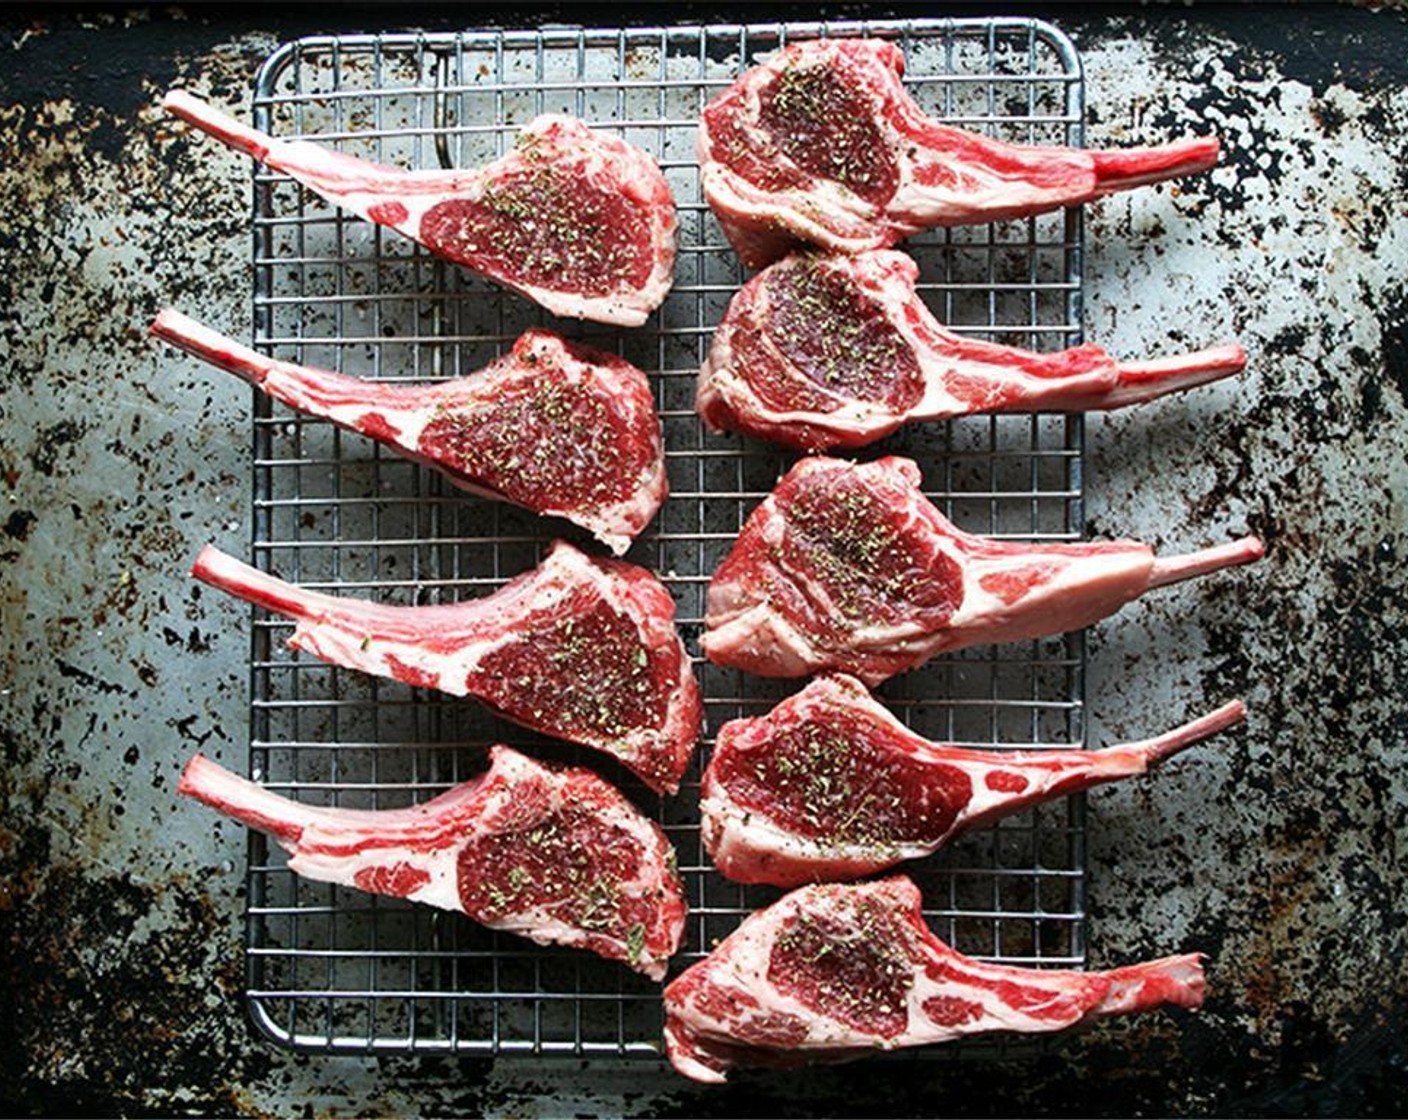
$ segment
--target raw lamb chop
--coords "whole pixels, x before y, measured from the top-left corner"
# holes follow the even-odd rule
[[[701,730],[702,703],[690,663],[674,626],[674,602],[650,571],[621,561],[594,558],[559,540],[541,564],[486,597],[453,604],[407,607],[332,596],[296,587],[207,546],[192,567],[195,577],[297,622],[288,644],[331,663],[460,696],[473,695],[509,721],[611,754],[657,792],[675,793]]]
[[[707,957],[682,973],[665,989],[665,1040],[670,1061],[679,1073],[702,1082],[720,1082],[736,1066],[785,1066],[854,1060],[884,1050],[924,1045],[997,1030],[1030,1033],[1056,1031],[1101,1017],[1149,1010],[1166,1004],[1198,1009],[1205,988],[1200,953],[1175,956],[1106,971],[1042,970],[988,964],[963,956],[940,941],[923,921],[919,891],[906,876],[852,885],[825,884],[799,888],[748,919]]]
[[[926,228],[988,222],[1077,205],[1111,192],[1206,170],[1216,164],[1220,144],[1215,138],[1191,139],[1161,147],[1110,152],[1008,144],[928,119],[901,83],[904,55],[895,43],[861,39],[822,39],[791,44],[745,74],[703,109],[698,145],[704,195],[746,265],[761,268],[803,242],[844,253],[887,247]]]
[[[619,555],[658,511],[667,489],[660,425],[646,375],[620,357],[567,341],[549,330],[533,329],[520,336],[511,351],[471,376],[435,384],[409,385],[377,383],[270,359],[168,308],[157,315],[151,333],[246,380],[283,404],[374,438],[405,456],[438,469],[465,490],[565,518],[590,530]]]
[[[725,723],[702,782],[702,841],[721,873],[735,881],[791,887],[804,883],[851,879],[931,854],[959,832],[1054,798],[1147,771],[1159,762],[1244,719],[1246,710],[1239,700],[1155,739],[1097,750],[1049,749],[1026,751],[971,750],[932,742],[907,729],[854,678],[838,674],[817,679],[764,716]]]
[[[981,643],[1011,642],[1085,628],[1151,589],[1261,557],[1263,546],[1254,536],[1184,556],[1155,560],[1149,546],[1131,541],[1034,544],[982,538],[959,531],[921,494],[919,469],[912,460],[889,456],[866,465],[820,457],[800,460],[753,513],[709,585],[703,651],[715,663],[774,677],[797,677],[835,668],[855,675],[872,686],[939,653]]]
[[[303,877],[462,912],[477,922],[546,944],[574,945],[622,962],[654,979],[662,979],[682,937],[686,908],[673,850],[662,831],[607,782],[586,769],[552,770],[504,746],[494,746],[488,772],[410,809],[372,811],[316,806],[289,800],[196,754],[185,769],[177,790],[271,836],[290,856],[288,867]]]
[[[1094,344],[1043,354],[963,337],[943,328],[916,294],[917,265],[901,252],[874,249],[854,256],[795,254],[772,265],[748,282],[734,297],[716,332],[700,377],[696,407],[710,428],[740,432],[803,450],[863,447],[909,422],[984,412],[1067,412],[1124,407],[1242,371],[1246,353],[1237,344],[1148,362],[1119,363]]]
[[[517,291],[557,315],[627,326],[640,325],[663,301],[672,283],[677,215],[669,187],[654,159],[621,139],[593,131],[575,118],[548,114],[533,119],[517,137],[514,150],[482,168],[457,171],[428,170],[405,172],[306,141],[285,141],[250,128],[182,90],[166,94],[164,108],[222,142],[291,177],[334,204],[408,236],[443,257]]]

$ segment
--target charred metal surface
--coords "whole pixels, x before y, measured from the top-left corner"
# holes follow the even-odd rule
[[[184,574],[199,544],[248,540],[247,392],[145,339],[151,314],[169,302],[238,337],[248,334],[247,164],[170,126],[154,103],[176,81],[223,103],[246,104],[253,68],[277,41],[318,30],[377,29],[389,16],[369,7],[327,17],[165,10],[7,14],[0,60],[0,353],[0,612],[0,792],[0,967],[13,1010],[0,1052],[0,1105],[33,1113],[606,1115],[875,1114],[1396,1112],[1408,1096],[1408,895],[1402,870],[1408,823],[1408,580],[1408,16],[1357,8],[1052,11],[1085,52],[1091,143],[1127,144],[1210,127],[1225,138],[1226,162],[1204,179],[1108,199],[1090,209],[1087,318],[1090,337],[1123,354],[1241,338],[1252,356],[1245,379],[1090,423],[1089,530],[1182,549],[1250,528],[1268,540],[1267,563],[1150,598],[1093,635],[1089,692],[1095,741],[1143,736],[1236,694],[1252,707],[1246,731],[1171,765],[1155,779],[1092,794],[1088,821],[1094,962],[1198,948],[1209,953],[1212,994],[1204,1011],[1109,1023],[1022,1062],[901,1061],[786,1076],[745,1074],[723,1091],[701,1091],[650,1063],[315,1059],[272,1051],[247,1024],[240,1000],[243,831],[173,797],[180,765],[196,749],[243,764],[247,612],[227,598],[203,594]],[[570,9],[490,9],[473,18],[509,26],[575,18]],[[434,9],[403,25],[450,26],[468,12]],[[738,12],[670,9],[671,18],[738,18]]]

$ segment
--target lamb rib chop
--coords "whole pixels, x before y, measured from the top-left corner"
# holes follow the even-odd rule
[[[748,267],[762,267],[804,242],[845,254],[887,247],[926,228],[988,222],[1073,206],[1117,190],[1208,170],[1218,161],[1217,139],[1191,139],[1161,147],[1110,152],[1010,144],[930,120],[901,84],[905,58],[895,43],[865,39],[821,39],[791,44],[750,70],[703,109],[698,145],[703,192],[732,244]]]
[[[734,297],[715,335],[699,380],[696,409],[712,429],[735,431],[808,451],[868,445],[909,422],[992,412],[1071,412],[1125,407],[1242,371],[1246,353],[1237,344],[1145,362],[1118,362],[1094,344],[1043,354],[963,337],[942,327],[915,292],[919,269],[908,255],[878,249],[851,256],[794,253],[752,278]]]
[[[1104,1016],[1134,1013],[1166,1005],[1199,1008],[1205,987],[1200,954],[1181,955],[1106,971],[1040,970],[983,963],[964,956],[941,942],[923,921],[919,891],[907,877],[899,877],[850,885],[827,884],[799,888],[745,921],[706,958],[683,972],[665,989],[665,1040],[671,1064],[683,1075],[702,1082],[720,1082],[737,1065],[785,1066],[854,1060],[883,1050],[924,1045],[997,1030],[1031,1033],[1060,1030]]]
[[[658,511],[667,489],[661,430],[646,375],[620,357],[567,341],[550,331],[533,328],[518,338],[511,351],[472,375],[436,384],[400,385],[373,382],[271,359],[168,308],[151,325],[151,333],[247,381],[283,404],[371,437],[411,459],[441,470],[456,485],[478,495],[500,498],[540,513],[560,516],[590,530],[619,556]]]
[[[297,622],[288,644],[331,663],[460,696],[473,695],[509,721],[611,754],[657,792],[675,793],[701,731],[702,700],[689,660],[674,626],[674,602],[650,571],[621,561],[593,558],[559,540],[541,564],[484,598],[452,604],[408,607],[337,597],[296,587],[207,546],[192,567],[195,577]]]
[[[489,771],[422,804],[408,808],[374,811],[314,806],[287,799],[196,754],[185,769],[177,790],[271,836],[290,856],[288,867],[303,877],[462,912],[479,923],[548,944],[582,947],[660,980],[682,937],[686,908],[673,850],[662,831],[609,783],[585,769],[552,770],[504,746],[494,746]]]
[[[712,662],[772,677],[799,677],[831,669],[851,673],[873,686],[946,650],[1058,634],[1088,626],[1153,588],[1259,558],[1264,550],[1255,536],[1188,555],[1156,560],[1149,546],[1131,541],[1037,544],[1003,541],[966,534],[955,527],[921,494],[919,467],[910,459],[887,457],[866,465],[819,457],[800,460],[753,513],[709,584],[702,649]]]
[[[413,239],[437,254],[514,290],[556,315],[627,326],[640,325],[663,301],[672,283],[677,217],[670,189],[654,159],[621,139],[594,131],[573,117],[544,114],[522,129],[511,152],[480,169],[401,171],[306,141],[279,139],[249,127],[182,90],[166,94],[164,108],[218,140],[291,177],[330,202]]]
[[[1138,774],[1246,717],[1240,700],[1154,739],[1097,750],[1049,749],[1026,751],[972,750],[929,741],[905,727],[854,678],[838,674],[819,678],[760,718],[733,720],[722,727],[703,781],[701,806],[703,843],[720,871],[735,881],[791,887],[804,883],[851,879],[931,854],[960,832],[1048,800]]]

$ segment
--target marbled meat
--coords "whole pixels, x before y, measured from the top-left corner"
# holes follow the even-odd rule
[[[681,973],[665,990],[667,1054],[676,1071],[701,1082],[723,1082],[731,1069],[743,1066],[796,1066],[814,1062],[843,1062],[898,1048],[920,1046],[998,1030],[1025,1033],[1057,1031],[1106,1016],[1139,1012],[1167,1005],[1197,1009],[1203,1000],[1204,980],[1200,954],[1187,954],[1105,971],[1044,970],[988,964],[963,956],[940,941],[923,921],[919,891],[908,878],[897,876],[877,882],[802,886],[745,921],[706,958]]]
[[[820,456],[799,461],[752,514],[709,584],[702,649],[713,663],[774,677],[800,677],[831,669],[854,674],[871,686],[947,650],[1061,634],[1088,626],[1153,588],[1260,558],[1262,543],[1253,536],[1187,555],[1156,559],[1148,545],[1130,541],[1031,543],[974,536],[954,527],[921,492],[919,468],[912,460],[891,456],[864,465]]]
[[[186,767],[177,790],[271,836],[289,855],[288,868],[301,876],[461,912],[482,924],[539,942],[584,948],[660,980],[681,940],[686,908],[673,849],[662,831],[606,781],[585,769],[552,770],[504,746],[495,746],[487,773],[408,809],[364,810],[313,805],[287,799],[197,754]]]
[[[904,57],[897,43],[872,39],[818,39],[792,43],[745,73],[703,109],[698,144],[703,193],[744,264],[761,268],[803,243],[846,254],[886,247],[929,227],[989,222],[1076,205],[1111,192],[1206,170],[1216,163],[1220,146],[1215,138],[1191,139],[1160,147],[1107,152],[1010,144],[928,118],[903,85]]]
[[[402,171],[307,141],[279,139],[249,127],[186,92],[171,91],[163,107],[218,140],[291,177],[334,204],[413,239],[431,251],[528,297],[555,315],[625,326],[640,325],[663,301],[672,283],[676,244],[677,213],[669,186],[655,161],[640,149],[565,115],[543,114],[521,130],[511,151],[479,169]]]
[[[568,341],[548,329],[531,329],[518,338],[510,351],[474,374],[438,383],[408,384],[370,381],[269,358],[167,308],[152,322],[151,333],[250,382],[280,403],[370,437],[414,460],[440,470],[457,486],[483,496],[499,498],[543,514],[562,517],[591,531],[619,556],[656,513],[666,496],[667,485],[660,423],[646,375],[621,357]]]
[[[674,624],[674,601],[659,580],[645,569],[617,560],[590,557],[565,542],[556,542],[542,563],[485,597],[444,605],[400,606],[334,596],[294,586],[207,546],[192,567],[195,577],[297,622],[288,644],[331,663],[460,696],[473,695],[509,721],[610,754],[657,792],[675,793],[701,731],[701,694]]]
[[[1099,749],[978,750],[933,742],[906,728],[853,677],[837,674],[818,678],[762,716],[729,721],[721,728],[701,786],[702,841],[720,872],[735,881],[783,886],[852,879],[931,854],[962,831],[1093,786],[1141,774],[1175,754],[1244,719],[1246,710],[1239,700],[1154,739]]]
[[[917,266],[906,254],[890,250],[873,250],[853,255],[792,254],[752,278],[734,297],[714,336],[698,384],[697,410],[712,430],[734,431],[806,451],[860,447],[884,437],[908,422],[949,418],[972,413],[1063,412],[1121,408],[1241,372],[1247,359],[1238,344],[1146,361],[1120,362],[1093,344],[1043,354],[961,335],[942,326],[916,294]]]

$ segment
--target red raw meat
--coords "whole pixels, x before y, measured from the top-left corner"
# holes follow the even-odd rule
[[[151,326],[152,333],[246,380],[283,404],[374,438],[408,458],[439,469],[463,489],[564,518],[586,528],[620,555],[657,512],[668,491],[660,426],[647,376],[622,358],[565,340],[549,330],[533,329],[520,336],[510,351],[473,375],[435,384],[409,385],[372,382],[268,358],[170,309],[162,311]]]
[[[834,668],[857,676],[872,686],[941,652],[978,644],[1016,641],[1080,629],[1108,615],[1150,589],[1261,557],[1262,543],[1253,536],[1185,556],[1155,560],[1149,546],[1131,541],[1036,544],[979,537],[959,531],[921,494],[919,467],[911,460],[891,456],[866,465],[820,457],[800,460],[748,519],[736,543],[710,581],[702,649],[712,662],[772,677],[799,677]]]
[[[650,571],[621,561],[594,558],[559,540],[542,563],[486,597],[452,604],[412,607],[369,602],[308,591],[256,570],[207,545],[192,568],[195,577],[297,622],[288,644],[331,663],[460,696],[473,695],[509,721],[611,754],[658,792],[675,793],[701,731],[702,700],[688,657],[674,627],[674,602]]]
[[[930,120],[903,87],[904,55],[895,43],[863,39],[821,39],[791,44],[747,72],[703,109],[698,145],[703,193],[745,265],[762,267],[804,242],[845,254],[887,247],[926,228],[995,221],[1076,205],[1114,191],[1206,170],[1217,162],[1219,144],[1215,138],[1191,139],[1161,147],[1110,152],[1008,144]]]
[[[706,958],[683,972],[665,989],[665,1040],[670,1060],[678,1072],[701,1082],[720,1082],[736,1066],[786,1066],[855,1060],[883,1050],[924,1045],[997,1030],[1030,1033],[1057,1031],[1101,1017],[1139,1012],[1167,1004],[1196,1009],[1203,1000],[1204,980],[1200,954],[1181,955],[1106,971],[1041,970],[988,964],[961,955],[940,941],[923,921],[919,891],[907,877],[897,876],[876,882],[803,886],[747,920]]]
[[[552,770],[504,746],[494,746],[489,771],[415,807],[376,811],[315,806],[289,800],[196,754],[185,769],[177,790],[269,835],[289,853],[288,867],[303,877],[462,912],[481,924],[530,938],[540,944],[563,944],[587,949],[660,980],[682,937],[686,907],[673,849],[659,827],[636,810],[613,786],[586,769]]]
[[[546,114],[533,119],[516,138],[514,150],[480,169],[403,171],[345,154],[312,142],[282,140],[250,128],[182,90],[166,94],[164,108],[222,142],[291,177],[334,204],[413,239],[443,257],[519,292],[556,315],[627,326],[640,325],[663,301],[672,283],[677,219],[673,196],[653,158],[622,140],[593,130],[572,117]]]
[[[701,787],[702,838],[719,871],[735,881],[791,887],[804,883],[851,879],[931,854],[958,833],[1039,803],[1107,782],[1141,774],[1163,760],[1244,719],[1246,709],[1238,700],[1155,739],[1097,750],[1051,749],[1024,751],[972,750],[929,741],[909,730],[868,693],[859,680],[840,674],[819,678],[760,718],[733,720],[722,727]]]
[[[734,297],[716,332],[700,377],[696,407],[710,428],[738,432],[809,451],[868,445],[909,422],[995,412],[1071,412],[1125,407],[1242,371],[1246,353],[1237,344],[1145,362],[1118,362],[1097,346],[1085,345],[1053,353],[1037,353],[956,335],[939,323],[916,294],[917,265],[903,252],[876,250],[849,256],[794,253],[751,279]]]

